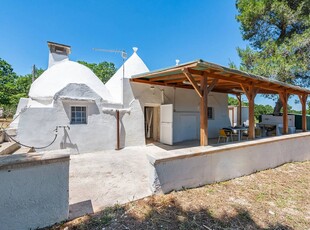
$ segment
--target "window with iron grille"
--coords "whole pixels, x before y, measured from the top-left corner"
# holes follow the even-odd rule
[[[213,107],[208,107],[208,119],[214,119],[214,112]]]
[[[71,109],[71,124],[87,124],[86,115],[86,107],[84,106],[72,106]]]

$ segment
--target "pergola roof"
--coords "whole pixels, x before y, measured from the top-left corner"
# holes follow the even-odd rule
[[[167,68],[141,74],[132,76],[132,81],[137,82],[150,84],[193,89],[197,89],[203,77],[207,78],[207,84],[212,86],[212,91],[233,94],[239,94],[244,92],[244,86],[252,86],[258,89],[258,93],[267,94],[277,94],[283,92],[290,94],[302,95],[306,95],[310,94],[310,90],[297,86],[292,85],[275,80],[260,76],[237,70],[229,68],[205,61],[199,60]]]

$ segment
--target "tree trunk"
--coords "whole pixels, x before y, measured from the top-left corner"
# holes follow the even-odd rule
[[[276,115],[280,115],[281,107],[282,109],[283,105],[282,102],[280,98],[279,97],[275,105],[273,114]]]

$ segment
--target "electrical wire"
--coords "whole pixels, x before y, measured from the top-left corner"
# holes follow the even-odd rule
[[[54,139],[53,139],[51,143],[45,146],[39,147],[30,146],[25,144],[22,144],[22,143],[18,141],[6,132],[6,131],[3,127],[3,123],[0,128],[0,132],[1,131],[7,136],[14,142],[24,147],[36,149],[42,149],[46,148],[50,146],[56,141],[58,134],[58,128],[64,127],[62,128],[68,128],[70,131],[70,127],[68,126],[56,126]],[[17,119],[19,117],[20,113],[12,120],[12,122],[11,123]],[[25,109],[27,109],[26,107]],[[22,110],[21,112],[23,112]]]
[[[58,134],[56,131],[53,141],[49,144],[45,146],[39,147],[32,146],[24,144],[18,141],[10,135],[4,130],[3,131],[5,134],[6,135],[14,142],[24,147],[36,149],[42,149],[46,148],[50,146],[56,141]]]
[[[45,146],[37,147],[24,144],[18,141],[10,135],[7,133],[5,129],[1,128],[1,131],[5,133],[5,135],[6,135],[14,142],[24,147],[36,149],[42,149],[46,148],[50,146],[56,141],[58,134],[58,127],[56,127],[55,131],[55,135],[53,140],[52,141],[52,142]]]

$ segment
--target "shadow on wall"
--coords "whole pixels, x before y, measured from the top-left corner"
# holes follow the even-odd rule
[[[268,224],[268,227],[262,226],[254,221],[251,215],[247,209],[236,206],[232,212],[223,212],[221,216],[216,215],[210,210],[206,208],[201,208],[199,209],[191,206],[184,208],[173,198],[158,197],[157,201],[155,197],[151,197],[146,200],[140,200],[136,207],[129,204],[124,206],[114,205],[116,206],[107,208],[94,216],[87,216],[82,222],[70,223],[66,224],[71,229],[76,229],[82,226],[86,229],[102,229],[106,228],[117,229],[227,229],[281,229],[286,230],[293,229],[292,227],[278,223]],[[60,227],[65,227],[66,225]]]
[[[79,150],[77,144],[73,144],[71,140],[67,130],[64,127],[64,135],[60,143],[60,149],[64,149],[69,148],[74,149],[78,152],[76,153],[79,153]]]

